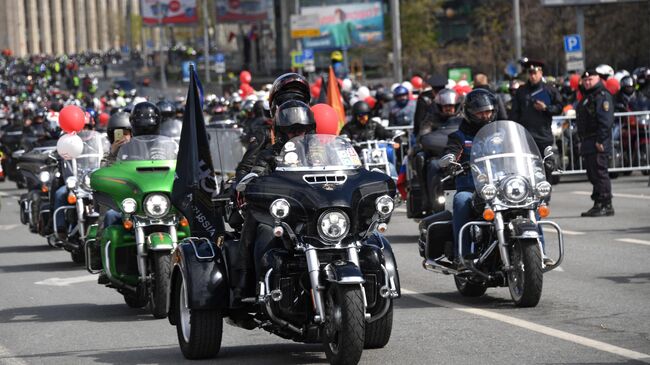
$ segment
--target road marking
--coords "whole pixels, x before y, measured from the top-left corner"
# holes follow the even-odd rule
[[[650,362],[650,355],[630,350],[599,341],[548,327],[524,320],[482,309],[474,308],[425,295],[403,288],[402,287],[401,292],[421,301],[431,304],[495,320],[563,340],[581,345],[627,358],[646,362]]]
[[[20,226],[19,224],[9,224],[7,225],[0,225],[0,231],[4,231],[11,230]]]
[[[619,239],[616,239],[616,241],[624,242],[628,243],[632,243],[637,244],[646,245],[650,246],[650,241],[643,240],[630,238],[623,238]]]
[[[586,234],[585,232],[573,231],[562,229],[562,233],[568,235],[582,235]],[[543,228],[543,231],[552,233],[556,233],[557,232],[555,229],[551,228]]]
[[[34,283],[38,285],[61,286],[68,286],[72,284],[76,284],[86,282],[96,281],[97,280],[96,276],[92,275],[82,275],[84,276],[65,278],[49,278],[45,280],[36,282]]]
[[[15,357],[9,350],[1,345],[0,346],[0,364],[7,365],[26,365],[28,364],[24,361],[20,359]]]
[[[613,197],[618,197],[635,199],[639,199],[650,200],[650,196],[644,195],[627,194],[621,193],[615,193],[614,192]],[[580,195],[591,196],[592,193],[583,191],[574,191],[570,193]]]

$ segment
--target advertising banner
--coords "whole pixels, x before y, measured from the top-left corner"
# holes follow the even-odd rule
[[[162,24],[181,24],[194,23],[198,20],[196,0],[141,0],[142,19],[144,24],[151,25],[157,25],[162,17]]]
[[[370,2],[368,3],[356,3],[327,6],[303,7],[300,15],[318,15],[320,31],[320,37],[302,38],[304,48],[319,49],[346,49],[369,44],[383,40],[384,23],[381,2]]]
[[[273,8],[272,0],[217,0],[217,22],[240,22],[263,21],[268,18],[268,10]]]

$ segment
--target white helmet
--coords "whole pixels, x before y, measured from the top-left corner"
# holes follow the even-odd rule
[[[614,71],[612,67],[610,66],[605,64],[601,64],[596,67],[596,73],[598,74],[602,77],[606,79],[614,76]]]

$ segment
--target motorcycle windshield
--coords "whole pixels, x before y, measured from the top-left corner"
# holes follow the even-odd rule
[[[101,162],[104,156],[110,149],[109,142],[104,134],[94,131],[82,131],[77,134],[82,140],[84,144],[82,152],[76,159],[77,169],[80,171],[88,172],[100,168]]]
[[[325,135],[311,134],[293,138],[284,145],[279,157],[276,170],[281,171],[305,171],[344,170],[357,169],[362,166],[360,159],[354,148],[349,142],[344,139],[334,135]]]
[[[542,181],[546,180],[543,164],[539,151],[533,139],[523,126],[511,121],[496,121],[481,128],[475,137],[471,149],[471,156],[470,163],[476,190],[480,192],[484,185],[489,184],[497,186],[501,180],[511,176],[520,176],[524,178],[533,186]]]
[[[117,161],[132,161],[155,160],[176,160],[178,149],[178,144],[170,137],[158,135],[133,136],[129,142],[120,147],[117,154]]]

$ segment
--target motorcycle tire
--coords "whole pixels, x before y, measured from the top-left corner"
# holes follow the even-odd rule
[[[150,296],[151,311],[154,317],[158,319],[167,318],[167,313],[169,296],[170,282],[171,260],[169,253],[163,252],[157,252],[153,253],[153,260],[152,265],[154,277],[152,281]]]
[[[521,239],[511,246],[510,253],[510,261],[513,268],[508,275],[508,285],[512,299],[517,307],[535,307],[541,298],[543,282],[542,257],[537,239]]]
[[[141,297],[136,294],[124,294],[124,300],[127,305],[131,308],[142,308],[146,306],[147,304],[147,299]]]
[[[180,348],[183,355],[186,359],[204,359],[216,357],[219,352],[221,347],[223,328],[223,316],[216,310],[195,310],[187,308],[185,288],[182,276],[178,275],[174,283],[173,296],[174,305],[172,307],[175,312],[171,315],[175,317],[177,334]]]
[[[70,253],[72,261],[76,264],[84,265],[85,263],[85,252],[82,246],[78,249],[72,250]]]
[[[392,299],[385,299],[390,301],[389,308],[387,312],[380,318],[373,322],[367,323],[366,322],[364,342],[364,349],[376,349],[385,347],[389,341],[391,336],[393,320],[393,304]]]
[[[462,296],[469,297],[480,297],[486,292],[487,288],[485,285],[477,283],[471,281],[466,278],[454,275],[454,279],[457,289]]]
[[[325,307],[326,319],[323,341],[325,349],[326,356],[330,364],[337,365],[357,364],[359,362],[363,349],[365,341],[365,313],[361,286],[355,285],[347,285],[331,284],[326,293]]]

